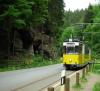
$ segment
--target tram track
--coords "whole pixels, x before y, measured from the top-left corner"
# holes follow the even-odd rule
[[[38,80],[25,85],[12,90],[13,91],[31,91],[30,88],[32,88],[33,90],[34,91],[34,90],[35,89],[35,91],[41,91],[46,88],[49,87],[49,86],[54,84],[60,82],[60,78],[61,72],[58,72],[52,75],[50,75],[44,78]],[[66,75],[68,76],[72,74],[73,73],[75,72],[73,71],[66,71]],[[38,83],[43,83],[42,86],[37,85],[39,86],[36,87],[41,87],[36,89],[35,88],[37,84],[40,84]],[[45,83],[47,84],[44,84]]]
[[[17,88],[16,88],[13,90],[11,91],[17,91],[19,89],[23,88],[32,84],[34,84],[40,81],[45,80],[58,74],[60,73],[58,72],[54,74],[46,77],[38,80],[36,81],[34,81],[30,83]]]
[[[44,89],[46,89],[51,86],[53,86],[51,85],[55,86],[59,84],[60,86],[60,82],[61,78],[59,78],[59,79],[46,86],[40,89],[39,91],[44,91]],[[69,74],[65,74],[68,76],[74,73],[76,71],[70,71],[70,73]]]
[[[29,69],[21,70],[17,71],[13,71],[9,72],[0,73],[0,91],[38,91],[53,84],[54,83],[55,83],[60,80],[61,74],[61,72],[64,68],[62,64],[55,64],[57,65],[52,65],[44,67]],[[72,71],[66,71],[66,75],[68,75],[72,74]]]

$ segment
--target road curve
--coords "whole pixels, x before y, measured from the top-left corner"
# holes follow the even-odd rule
[[[0,91],[38,91],[42,88],[50,84],[51,84],[56,81],[60,79],[60,73],[62,69],[64,69],[62,65],[63,64],[55,64],[57,65],[52,65],[43,67],[35,68],[26,69],[13,71],[4,72],[0,72]],[[71,72],[67,72],[68,74]]]

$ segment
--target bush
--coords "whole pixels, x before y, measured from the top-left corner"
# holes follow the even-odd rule
[[[5,65],[4,67],[0,67],[0,71],[6,71],[20,69],[22,69],[25,68],[23,69],[28,68],[37,67],[49,65],[60,63],[61,63],[61,62],[60,58],[56,59],[48,59],[44,58],[40,55],[36,55],[32,56],[33,55],[22,54],[24,55],[20,55],[20,58],[16,60],[15,59],[11,60],[9,60],[9,64]]]
[[[93,91],[100,91],[100,82],[98,83],[96,83],[93,88]]]
[[[94,66],[93,71],[100,74],[100,64],[94,64]],[[98,63],[99,61],[99,59],[94,62]]]

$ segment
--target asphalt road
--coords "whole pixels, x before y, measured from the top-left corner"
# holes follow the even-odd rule
[[[0,72],[0,91],[38,91],[47,86],[55,82],[60,79],[60,73],[62,69],[64,69],[62,65],[63,64],[55,64],[57,65],[52,65],[43,67],[35,68],[27,69],[12,71],[4,72]],[[69,74],[72,72],[68,71],[65,73]]]

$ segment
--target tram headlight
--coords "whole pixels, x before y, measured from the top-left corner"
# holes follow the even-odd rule
[[[72,59],[69,59],[70,62],[72,62]]]

